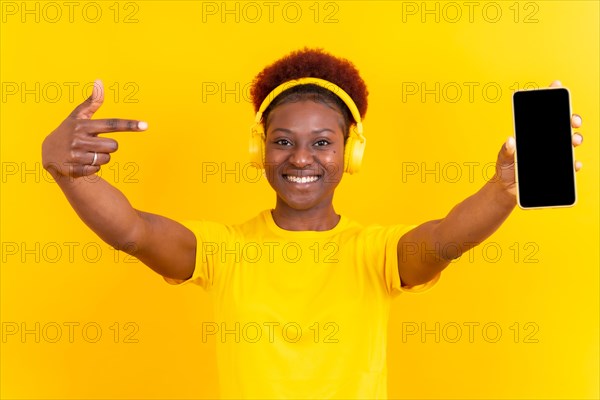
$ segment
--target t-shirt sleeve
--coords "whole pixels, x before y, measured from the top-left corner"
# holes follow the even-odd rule
[[[429,290],[437,283],[441,276],[441,272],[428,282],[418,285],[408,287],[402,286],[398,266],[398,242],[402,236],[415,227],[414,225],[400,225],[391,227],[386,230],[385,241],[385,253],[384,270],[385,282],[389,292],[393,295],[404,292],[413,293],[421,293]]]
[[[195,267],[192,276],[186,280],[175,279],[163,277],[166,282],[175,285],[184,285],[192,283],[196,284],[208,290],[213,286],[217,275],[219,262],[220,247],[225,245],[230,239],[231,233],[228,227],[222,224],[205,221],[185,221],[181,223],[192,231],[196,238],[196,244]]]

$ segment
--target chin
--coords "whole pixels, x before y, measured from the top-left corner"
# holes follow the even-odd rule
[[[295,190],[297,188],[290,188],[285,185],[273,187],[277,195],[278,203],[292,209],[302,211],[327,207],[331,205],[333,197],[333,192],[325,191],[321,188],[313,188],[317,190],[308,190],[304,192]]]
[[[282,204],[291,209],[302,211],[309,210],[319,205],[319,202],[311,199],[301,199],[293,198],[291,199],[285,196],[278,195],[278,202]]]

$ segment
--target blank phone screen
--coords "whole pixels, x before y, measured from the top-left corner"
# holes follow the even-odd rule
[[[576,200],[576,196],[573,153],[571,133],[571,116],[569,94],[568,90],[563,88],[514,92],[513,99],[514,122],[515,126],[517,176],[519,205],[523,208],[530,208],[568,206],[573,205]]]

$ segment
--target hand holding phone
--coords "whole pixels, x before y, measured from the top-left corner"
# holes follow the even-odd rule
[[[516,168],[517,196],[519,206],[526,209],[531,208],[564,207],[575,205],[577,199],[576,192],[575,169],[571,124],[571,112],[569,90],[561,87],[553,87],[545,89],[518,91],[513,94],[513,107],[516,148],[515,156]]]

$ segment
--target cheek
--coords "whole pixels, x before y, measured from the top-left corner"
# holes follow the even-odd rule
[[[338,150],[334,150],[334,151],[327,153],[323,159],[327,164],[333,164],[341,162],[343,160],[343,156],[342,152]]]
[[[285,155],[280,151],[273,151],[272,149],[268,149],[266,145],[265,144],[264,150],[264,154],[265,166],[270,166],[270,168],[276,168],[277,165],[282,163],[285,158]]]
[[[321,160],[329,176],[338,177],[343,175],[344,161],[344,148],[340,147],[333,150],[325,155]],[[336,182],[340,179],[335,179]]]
[[[270,159],[267,157],[265,158],[264,169],[264,173],[266,178],[269,183],[273,183],[275,180],[275,178],[278,174],[278,168],[281,164],[275,161],[277,160]]]

